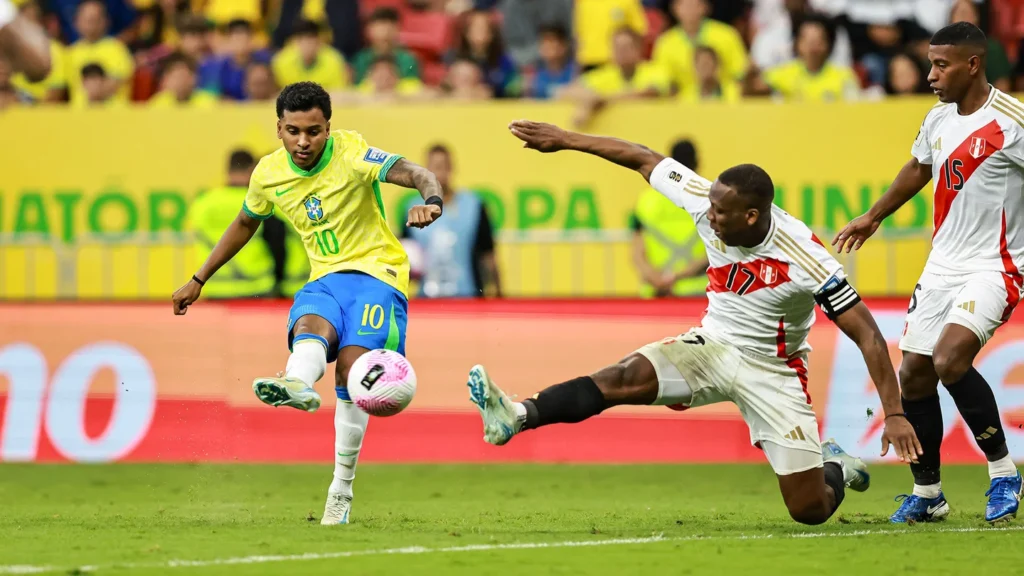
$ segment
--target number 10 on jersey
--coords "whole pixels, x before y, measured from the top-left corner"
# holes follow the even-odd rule
[[[339,245],[338,240],[334,232],[328,229],[329,230],[318,231],[314,231],[314,236],[318,250],[321,255],[335,255],[339,253]]]

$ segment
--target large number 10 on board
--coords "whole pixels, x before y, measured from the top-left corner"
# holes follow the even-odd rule
[[[365,327],[368,326],[376,330],[381,328],[383,324],[385,314],[383,308],[380,304],[371,305],[365,303],[362,318],[361,325]]]
[[[328,229],[319,232],[315,231],[314,234],[318,249],[321,255],[325,255],[329,254],[333,255],[339,253],[339,244],[336,236],[333,231]]]

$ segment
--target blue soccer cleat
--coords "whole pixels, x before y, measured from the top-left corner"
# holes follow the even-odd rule
[[[1024,492],[1024,482],[1019,471],[1016,476],[991,479],[990,489],[985,493],[989,498],[986,508],[986,521],[992,523],[1003,521],[1008,521],[1016,517],[1020,501]]]
[[[901,505],[897,511],[890,516],[890,522],[895,523],[922,522],[930,522],[943,520],[949,514],[950,508],[942,492],[940,492],[938,497],[929,499],[915,495],[904,494],[896,497],[896,501],[902,501]]]
[[[486,442],[498,446],[506,444],[521,429],[522,425],[517,417],[513,403],[508,397],[489,377],[483,366],[477,365],[471,369],[467,385],[470,392],[470,399],[477,407],[481,415],[484,426],[484,438]]]

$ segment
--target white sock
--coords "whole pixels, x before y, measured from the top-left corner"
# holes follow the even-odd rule
[[[919,485],[915,484],[912,493],[916,496],[929,499],[937,498],[941,491],[941,482],[930,485]]]
[[[520,428],[526,421],[527,415],[527,411],[525,405],[519,402],[515,402],[514,406],[517,422]]]
[[[14,5],[8,0],[0,0],[0,29],[1,29],[14,20],[18,12]]]
[[[293,350],[287,362],[285,376],[297,378],[312,388],[321,378],[325,373],[327,364],[325,347],[318,341],[312,340],[301,340],[293,345]]]
[[[990,478],[993,479],[1003,477],[1015,477],[1017,473],[1016,467],[1010,455],[1008,455],[998,460],[989,462],[988,463],[988,467]]]
[[[357,461],[368,422],[370,416],[348,401],[338,399],[336,407],[335,422],[336,436],[334,478],[329,488],[329,493],[340,493],[351,496]]]

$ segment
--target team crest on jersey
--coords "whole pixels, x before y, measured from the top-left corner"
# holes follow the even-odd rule
[[[760,276],[763,282],[768,285],[772,285],[775,281],[777,276],[777,269],[769,262],[763,262],[761,266],[761,271]]]
[[[321,220],[324,216],[321,199],[314,195],[306,199],[304,203],[304,208],[306,209],[306,213],[310,220],[317,222]]]
[[[976,159],[983,157],[986,151],[986,147],[987,143],[985,139],[981,137],[972,137],[969,148],[969,152],[972,157]]]

